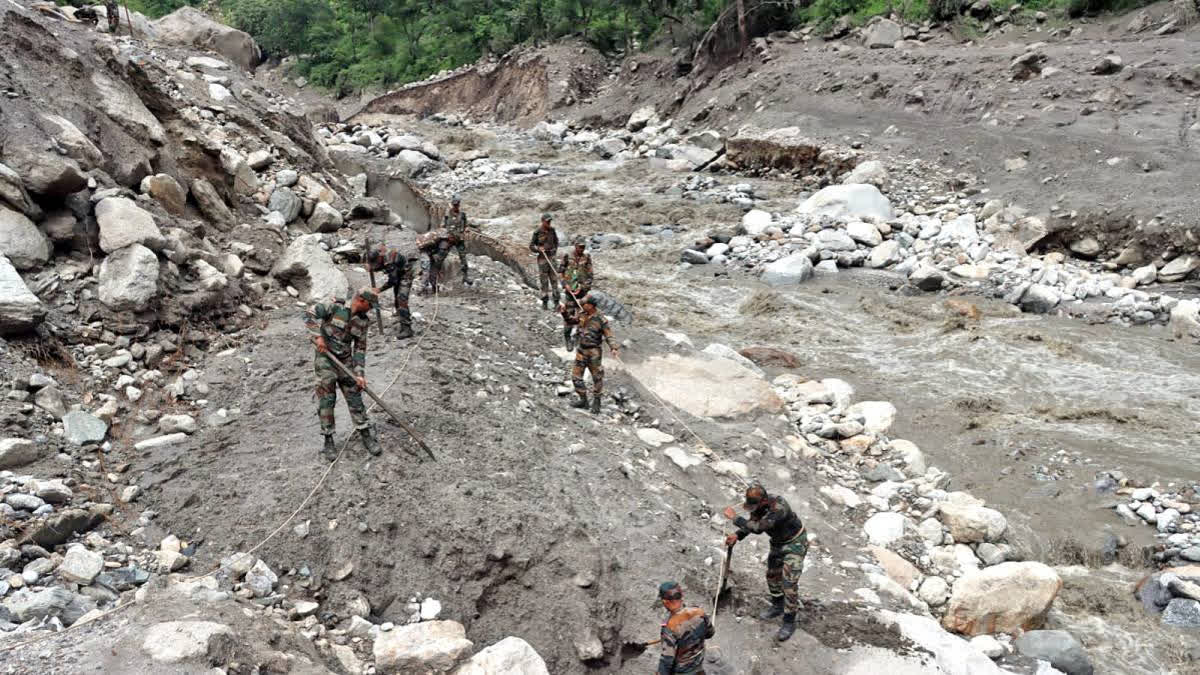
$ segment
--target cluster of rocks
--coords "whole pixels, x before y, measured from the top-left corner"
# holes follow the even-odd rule
[[[388,127],[375,127],[364,124],[329,124],[318,128],[318,134],[324,141],[330,152],[344,152],[354,154],[366,154],[383,159],[389,159],[407,175],[414,178],[445,167],[443,155],[436,145],[406,131]]]
[[[1046,313],[1060,309],[1093,315],[1101,302],[1110,320],[1126,324],[1173,323],[1177,332],[1197,332],[1200,303],[1137,288],[1155,281],[1179,281],[1193,276],[1200,267],[1200,257],[1188,254],[1139,266],[1125,275],[1118,270],[1132,259],[1120,256],[1106,263],[1091,261],[1102,251],[1097,241],[1086,238],[1070,245],[1071,258],[1059,250],[1041,256],[1026,253],[1046,236],[1046,223],[998,200],[973,199],[963,194],[912,196],[905,210],[898,211],[876,185],[888,182],[888,172],[879,161],[867,161],[845,175],[843,184],[828,186],[806,198],[793,212],[776,214],[754,209],[745,214],[737,235],[701,240],[682,253],[684,263],[718,263],[758,272],[764,281],[773,285],[795,284],[810,279],[815,271],[830,272],[857,266],[891,270],[906,277],[911,287],[925,291],[961,288],[1003,299],[1029,312]]]
[[[1200,565],[1176,567],[1156,573],[1146,578],[1138,587],[1137,596],[1148,613],[1159,618],[1163,625],[1178,628],[1200,630]]]
[[[756,193],[755,188],[748,183],[722,184],[716,177],[699,174],[695,174],[689,176],[678,184],[665,189],[664,194],[682,199],[696,201],[702,203],[730,203],[746,209],[751,209],[757,200],[765,199],[764,195]]]
[[[724,139],[717,131],[705,130],[685,135],[675,129],[673,119],[661,120],[653,107],[644,107],[632,112],[623,129],[602,132],[589,129],[573,129],[564,123],[543,121],[534,126],[531,132],[534,137],[557,145],[572,146],[597,155],[604,159],[626,159],[649,158],[673,170],[689,171],[702,169],[710,165],[724,153]]]
[[[1153,557],[1157,562],[1168,564],[1191,564],[1200,563],[1200,514],[1194,505],[1200,492],[1200,485],[1177,491],[1161,491],[1153,487],[1116,487],[1125,480],[1122,475],[1107,471],[1097,481],[1096,486],[1101,491],[1115,490],[1117,495],[1127,499],[1114,504],[1114,510],[1129,525],[1147,524],[1156,528],[1160,543]]]

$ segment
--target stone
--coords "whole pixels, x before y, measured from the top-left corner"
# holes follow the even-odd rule
[[[638,428],[635,433],[641,441],[654,448],[657,448],[665,444],[673,442],[676,439],[671,435],[665,433],[653,428]]]
[[[192,56],[185,60],[186,65],[192,68],[215,70],[227,70],[231,67],[225,62],[215,58],[204,56]]]
[[[720,358],[727,359],[739,364],[754,373],[760,376],[765,376],[765,374],[758,365],[729,346],[719,343],[712,343],[703,349],[702,352]]]
[[[817,246],[824,251],[841,252],[847,252],[857,250],[857,244],[845,231],[831,228],[821,229],[817,234]]]
[[[824,486],[819,489],[820,493],[835,504],[851,508],[858,508],[862,503],[862,499],[852,490],[840,485]]]
[[[685,249],[681,255],[681,261],[691,264],[696,265],[708,264],[709,259],[706,253],[701,251],[697,251],[692,249]]]
[[[218,265],[221,271],[229,278],[237,278],[241,277],[245,266],[240,257],[232,253],[226,253],[218,258]]]
[[[135,244],[157,249],[162,247],[163,236],[151,214],[138,206],[133,201],[123,197],[109,197],[100,201],[95,208],[95,215],[100,231],[100,248],[106,253],[112,253]]]
[[[712,464],[713,471],[718,474],[745,479],[749,478],[749,467],[744,463],[735,461],[723,460]]]
[[[148,140],[155,144],[161,145],[167,139],[163,127],[128,84],[122,81],[112,79],[101,69],[94,69],[91,74],[91,83],[97,95],[92,99],[104,114],[136,138]]]
[[[949,630],[970,636],[992,633],[1010,633],[1039,627],[1062,586],[1062,581],[1053,569],[1039,562],[1006,562],[993,566],[966,572],[955,585],[942,623]]]
[[[665,448],[664,453],[677,467],[686,472],[692,467],[703,463],[703,458],[692,454],[683,449],[676,446]]]
[[[33,329],[42,321],[46,314],[46,308],[37,296],[30,291],[15,268],[5,255],[0,255],[0,335],[13,335]]]
[[[690,145],[712,151],[717,151],[724,147],[724,140],[719,132],[712,130],[705,130],[687,137],[687,143]]]
[[[1099,242],[1094,237],[1085,237],[1070,243],[1069,250],[1073,253],[1082,258],[1091,259],[1095,257],[1101,252],[1102,248]]]
[[[52,245],[49,238],[28,218],[20,212],[0,205],[0,255],[4,255],[17,270],[35,269],[45,264],[50,258],[52,251]]]
[[[407,168],[407,175],[411,177],[416,177],[426,171],[437,167],[437,162],[418,150],[403,150],[396,154],[395,161],[401,166]]]
[[[37,218],[42,213],[41,208],[34,203],[28,194],[18,173],[7,165],[0,163],[0,201],[5,202],[29,218]]]
[[[746,233],[751,236],[757,236],[762,234],[772,225],[773,217],[769,212],[758,209],[753,209],[742,216],[742,226]]]
[[[1131,277],[1136,285],[1145,285],[1153,283],[1157,278],[1157,267],[1151,263],[1142,267],[1135,269],[1131,275]]]
[[[234,215],[216,189],[210,182],[204,179],[195,179],[190,186],[192,196],[204,217],[216,225],[219,229],[226,230],[234,223]]]
[[[900,242],[894,239],[884,241],[873,248],[866,262],[866,266],[874,269],[883,268],[893,264],[900,260]]]
[[[625,150],[627,146],[623,139],[615,137],[609,137],[598,142],[592,146],[593,151],[602,158],[610,158]]]
[[[640,131],[652,122],[656,122],[658,118],[655,110],[653,106],[644,106],[634,111],[627,120],[626,129],[632,132],[636,132]]]
[[[878,546],[872,546],[868,549],[884,570],[888,577],[907,590],[912,587],[916,581],[922,577],[921,572],[911,563],[892,551]]]
[[[1033,313],[1048,313],[1058,305],[1061,299],[1058,293],[1054,288],[1041,284],[1030,284],[1028,289],[1022,295],[1018,304],[1023,311]]]
[[[1013,641],[1013,647],[1020,654],[1049,662],[1053,666],[1067,675],[1093,675],[1094,668],[1081,643],[1067,631],[1059,630],[1036,630],[1023,633]]]
[[[322,234],[309,234],[298,237],[290,244],[272,270],[271,274],[282,281],[295,287],[301,294],[301,299],[306,302],[318,302],[337,297],[346,298],[349,294],[349,283],[345,275],[334,263],[328,252],[320,246]]]
[[[267,208],[272,211],[280,213],[283,217],[285,224],[289,224],[295,220],[299,215],[303,204],[300,198],[289,188],[276,188],[270,196]]]
[[[853,405],[846,409],[845,416],[851,418],[863,417],[866,431],[879,434],[886,432],[894,422],[898,411],[892,403],[884,401],[864,401]]]
[[[144,311],[158,293],[159,263],[154,252],[142,245],[135,243],[112,252],[101,261],[98,277],[97,298],[113,311]]]
[[[62,588],[51,588],[34,591],[24,588],[8,597],[2,605],[20,622],[57,616],[66,626],[72,624],[89,611],[96,608],[95,601]]]
[[[971,638],[969,642],[971,646],[993,660],[1002,657],[1007,651],[1003,644],[991,635],[982,635]]]
[[[811,279],[815,272],[811,261],[805,253],[797,252],[770,263],[764,266],[761,276],[762,281],[767,284],[773,286],[795,285]]]
[[[103,516],[97,513],[76,509],[67,509],[51,516],[32,531],[29,538],[36,544],[45,548],[52,548],[65,542],[76,534],[85,532],[94,527],[103,520]]]
[[[944,277],[943,273],[931,264],[926,261],[920,261],[909,274],[909,282],[921,290],[926,291],[935,291],[941,288],[944,282]]]
[[[341,213],[335,208],[324,202],[318,202],[315,207],[312,215],[308,220],[308,228],[310,232],[319,233],[325,233],[336,232],[343,224],[343,218]]]
[[[24,187],[29,194],[50,199],[60,199],[87,187],[87,178],[76,161],[68,157],[49,150],[46,146],[36,146],[33,137],[17,137],[6,143],[4,157],[5,163],[20,176]]]
[[[32,440],[17,438],[0,439],[0,470],[8,470],[22,467],[36,461],[41,454],[38,445]]]
[[[180,432],[153,437],[138,442],[134,444],[134,449],[140,451],[168,447],[183,442],[187,440],[187,434]]]
[[[60,210],[49,213],[41,223],[40,228],[53,243],[75,244],[78,232],[78,220],[70,210]]]
[[[918,589],[917,593],[919,598],[931,607],[939,607],[945,604],[950,596],[950,586],[945,580],[937,576],[929,576],[924,579]]]
[[[855,241],[873,247],[882,244],[882,236],[874,225],[860,221],[852,221],[846,225],[846,233]]]
[[[422,621],[429,621],[437,618],[442,609],[442,605],[440,601],[432,598],[425,598],[420,605],[420,617]]]
[[[795,210],[799,214],[837,219],[875,219],[878,223],[890,220],[893,216],[891,204],[874,185],[862,184],[827,186],[811,196]]]
[[[69,502],[73,496],[73,491],[61,480],[38,480],[32,482],[33,493],[40,499],[52,504],[60,504]]]
[[[904,535],[906,518],[902,514],[893,512],[881,512],[873,515],[864,523],[863,528],[868,537],[870,544],[885,547],[898,540]]]
[[[893,48],[902,38],[902,30],[900,25],[892,20],[881,18],[867,25],[862,32],[864,46],[871,49],[882,48]]]
[[[207,665],[210,657],[224,652],[233,645],[234,638],[232,628],[223,624],[209,621],[170,621],[152,625],[147,631],[141,648],[155,663],[176,664],[193,660]]]
[[[908,470],[907,473],[911,476],[922,476],[926,473],[927,469],[925,457],[916,444],[906,440],[898,439],[891,440],[891,450],[901,458]]]
[[[574,645],[577,657],[580,661],[586,662],[601,659],[604,655],[603,643],[599,639],[594,630],[589,629],[577,636],[574,641]]]
[[[405,673],[444,673],[450,671],[460,659],[473,649],[473,643],[465,638],[465,630],[461,624],[453,621],[431,621],[397,627],[390,631],[381,633],[375,640],[373,648],[376,672],[382,675]]]
[[[1200,629],[1200,601],[1182,598],[1174,598],[1168,604],[1162,615],[1162,623],[1169,626],[1193,629]]]
[[[240,68],[249,71],[259,64],[262,58],[261,50],[250,35],[209,18],[196,8],[190,6],[181,8],[152,23],[160,41],[189,46],[218,53]]]
[[[1109,54],[1102,57],[1092,68],[1092,73],[1098,75],[1106,75],[1113,74],[1120,71],[1123,67],[1123,61],[1120,56],[1113,54]]]
[[[184,414],[172,414],[170,415],[163,415],[159,420],[159,431],[163,434],[170,434],[178,432],[189,434],[195,433],[197,429],[197,423],[192,416]]]
[[[478,652],[454,671],[454,675],[550,675],[545,662],[530,645],[519,637],[508,637]]]
[[[100,554],[90,551],[84,546],[77,545],[71,547],[63,559],[57,570],[60,577],[69,582],[86,586],[92,583],[98,574],[104,570],[104,558]]]
[[[248,163],[243,155],[235,149],[229,146],[222,148],[219,157],[222,167],[226,174],[232,178],[235,192],[242,195],[252,195],[258,190],[259,186],[257,175]]]
[[[941,503],[938,516],[948,528],[955,541],[961,543],[994,542],[1000,539],[1008,528],[1005,516],[998,511],[979,505],[948,502]]]
[[[882,162],[875,160],[868,160],[861,163],[857,166],[842,180],[842,184],[866,184],[873,185],[877,187],[883,186],[888,180],[888,174]]]
[[[245,576],[244,583],[245,587],[249,588],[255,597],[264,597],[270,594],[274,589],[278,581],[277,575],[260,559],[255,562]]]
[[[67,412],[66,406],[62,395],[56,386],[48,386],[36,392],[34,396],[33,401],[37,406],[50,413],[57,419],[61,419]]]
[[[640,385],[652,391],[666,403],[678,407],[695,416],[717,418],[732,418],[760,413],[777,413],[783,410],[783,402],[766,380],[737,363],[725,358],[715,358],[707,354],[687,355],[669,353],[649,357],[636,362],[631,361],[620,363]],[[711,382],[722,382],[718,390],[711,386]]]
[[[275,178],[275,184],[277,188],[289,188],[296,185],[299,179],[299,175],[297,171],[290,169],[283,169],[276,173]]]
[[[1158,280],[1164,282],[1169,283],[1181,281],[1188,277],[1196,270],[1200,268],[1200,256],[1187,254],[1177,257],[1165,265],[1158,273]]]
[[[1187,337],[1200,337],[1200,301],[1186,300],[1181,300],[1171,309],[1169,323],[1174,338],[1178,340]],[[3,263],[0,257],[0,288],[2,288],[2,269]],[[4,297],[0,293],[0,298]]]
[[[873,673],[883,672],[908,673],[941,673],[959,675],[1005,675],[1008,671],[1002,670],[964,639],[946,632],[933,619],[923,616],[881,610],[878,615],[886,623],[894,624],[903,637],[915,644],[916,649],[929,653],[930,659],[923,659],[924,665],[909,669],[884,671],[871,667],[863,671]]]
[[[185,211],[187,194],[183,187],[170,175],[161,173],[143,178],[140,188],[143,193],[149,195],[161,204],[166,211],[174,215],[183,215]]]
[[[269,150],[258,150],[250,153],[247,158],[247,163],[254,171],[261,171],[270,166],[274,160]]]

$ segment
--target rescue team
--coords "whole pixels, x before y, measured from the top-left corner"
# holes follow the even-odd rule
[[[414,337],[408,301],[420,258],[406,256],[397,249],[382,245],[365,253],[368,269],[387,278],[379,289],[361,289],[348,301],[340,299],[312,305],[306,312],[306,328],[315,347],[314,366],[320,425],[324,439],[321,454],[329,462],[337,456],[333,440],[336,398],[339,388],[366,450],[374,456],[381,452],[370,426],[361,392],[366,388],[365,371],[369,315],[383,293],[391,289],[400,340]],[[556,308],[562,317],[565,348],[576,350],[571,376],[577,398],[570,406],[600,413],[604,378],[602,341],[616,358],[620,355],[608,321],[591,292],[594,280],[592,260],[582,237],[575,238],[572,250],[558,260],[559,237],[547,212],[532,234],[528,249],[537,259],[542,309]],[[761,484],[753,483],[745,491],[743,508],[748,515],[739,515],[731,505],[722,513],[737,528],[724,542],[730,547],[750,534],[767,534],[770,545],[766,575],[771,604],[758,615],[761,620],[783,619],[775,638],[784,642],[793,635],[800,604],[797,586],[809,545],[804,525],[783,497],[769,494]],[[658,595],[668,615],[661,628],[658,674],[703,675],[705,641],[713,637],[715,628],[701,607],[684,607],[680,584],[670,580],[660,585]],[[466,250],[466,231],[471,226],[456,194],[440,228],[419,237],[416,248],[428,258],[423,291],[436,294],[443,264],[451,251],[457,252],[463,284],[470,284]],[[589,402],[584,372],[592,373],[592,394]],[[347,365],[353,376],[337,367],[330,356]]]

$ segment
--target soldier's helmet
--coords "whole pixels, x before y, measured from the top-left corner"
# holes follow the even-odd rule
[[[367,262],[374,267],[377,267],[384,262],[384,251],[382,246],[378,248],[372,248],[367,251]]]
[[[580,304],[585,306],[590,305],[594,307],[598,307],[597,300],[593,295],[590,294],[583,298]]]
[[[745,508],[752,511],[757,509],[764,504],[768,497],[768,493],[760,483],[754,482],[745,491]]]
[[[552,214],[548,213],[543,213],[541,217],[542,222],[551,222],[552,220]]]
[[[660,599],[667,600],[682,600],[682,590],[678,583],[674,581],[664,581],[659,586],[658,593]]]
[[[579,247],[586,247],[586,238],[582,236],[576,236],[573,241],[574,246]]]
[[[378,304],[378,297],[372,288],[363,288],[356,295],[368,303],[369,306],[373,308]]]
[[[461,200],[460,201],[460,197],[458,194],[454,194],[450,200],[452,205],[459,205]]]

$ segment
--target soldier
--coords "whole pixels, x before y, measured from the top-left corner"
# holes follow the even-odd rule
[[[428,268],[423,290],[425,292],[437,293],[441,268],[453,244],[451,237],[445,230],[439,229],[422,234],[417,240],[417,249],[427,255]]]
[[[573,254],[564,255],[560,268],[561,280],[565,294],[559,309],[564,321],[563,333],[565,346],[569,350],[573,348],[573,333],[579,322],[580,301],[590,293],[593,281],[593,275],[591,257],[585,253],[585,242],[582,236],[575,239]]]
[[[109,32],[115,36],[118,32],[120,25],[120,12],[117,0],[105,0],[104,4],[106,8],[107,19],[109,27]]]
[[[395,311],[401,327],[396,338],[401,340],[413,337],[412,320],[409,304],[409,298],[415,275],[415,259],[410,259],[401,254],[398,249],[390,249],[383,245],[368,252],[368,266],[373,270],[380,270],[386,274],[387,280],[379,290],[380,294],[393,289]]]
[[[360,434],[365,448],[373,455],[380,455],[380,449],[371,432],[361,392],[367,385],[365,377],[366,338],[369,321],[368,313],[378,300],[377,292],[372,289],[363,289],[357,293],[348,306],[341,300],[315,304],[308,309],[306,315],[306,328],[316,348],[314,366],[317,382],[318,413],[324,441],[322,456],[330,462],[337,457],[334,444],[336,392],[340,388],[354,423]],[[350,378],[325,355],[333,355],[356,374]]]
[[[659,586],[659,597],[670,615],[661,627],[661,653],[656,675],[688,674],[693,675],[704,675],[705,641],[715,635],[714,627],[703,609],[698,607],[684,607],[682,590],[675,581],[666,581]]]
[[[580,409],[587,408],[589,404],[584,377],[584,370],[590,371],[593,379],[593,398],[590,409],[592,413],[599,413],[601,408],[604,373],[602,362],[602,349],[600,345],[602,340],[607,343],[614,357],[619,357],[619,351],[613,340],[609,322],[598,310],[595,299],[590,295],[582,301],[582,312],[580,316],[579,341],[572,373],[572,380],[578,399],[571,407]]]
[[[453,239],[451,242],[459,257],[463,283],[470,286],[468,275],[469,270],[466,257],[465,242],[465,231],[468,226],[468,222],[464,212],[460,210],[460,198],[456,193],[451,200],[451,209],[443,218],[443,227]]]
[[[795,618],[800,605],[797,585],[808,549],[808,540],[804,525],[782,496],[770,496],[762,485],[755,481],[745,492],[744,509],[750,513],[750,520],[736,514],[732,506],[725,509],[724,514],[739,530],[727,536],[725,545],[732,546],[749,534],[769,534],[770,542],[766,577],[772,605],[758,615],[761,620],[769,620],[783,615],[782,625],[776,636],[778,641],[787,641],[795,632]]]
[[[541,226],[534,231],[528,248],[538,260],[539,280],[542,296],[542,303],[543,309],[550,309],[549,296],[553,294],[554,305],[558,305],[560,298],[558,284],[555,280],[552,262],[556,256],[558,245],[558,238],[556,230],[551,226],[552,216],[548,213],[544,213],[541,218]]]

